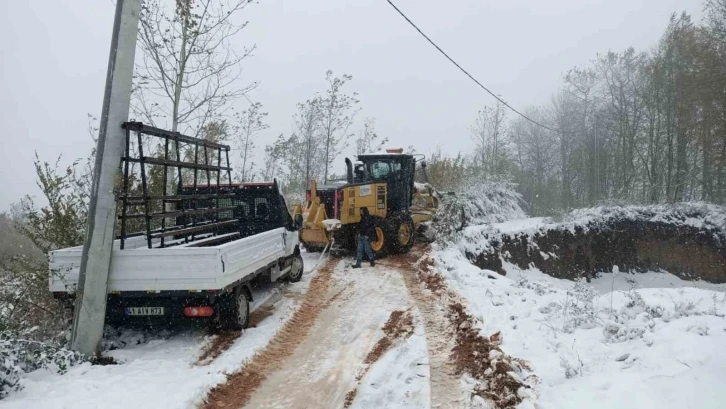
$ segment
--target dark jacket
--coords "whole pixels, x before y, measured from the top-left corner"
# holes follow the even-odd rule
[[[374,237],[376,236],[375,229],[375,221],[374,217],[369,214],[362,214],[360,224],[359,226],[360,230],[359,234],[363,236]]]

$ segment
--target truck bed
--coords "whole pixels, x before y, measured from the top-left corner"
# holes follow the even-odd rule
[[[252,277],[259,270],[286,256],[285,245],[287,232],[284,227],[272,230],[219,245],[206,247],[187,245],[163,248],[147,248],[145,239],[126,240],[125,249],[121,251],[119,241],[115,240],[109,277],[108,292],[148,291],[198,291],[222,289],[236,282]],[[82,250],[82,246],[50,251],[49,260],[51,273],[49,289],[53,292],[75,292],[78,281]]]

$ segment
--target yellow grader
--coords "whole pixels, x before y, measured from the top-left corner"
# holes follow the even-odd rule
[[[422,184],[413,182],[418,155],[404,154],[402,149],[388,149],[385,153],[358,155],[355,165],[346,157],[346,181],[320,186],[313,180],[307,194],[305,207],[296,206],[293,216],[302,215],[303,223],[300,233],[300,241],[308,251],[320,251],[334,242],[342,248],[355,248],[361,214],[360,209],[365,206],[376,221],[375,230],[376,236],[371,238],[371,246],[376,255],[387,253],[406,253],[413,245],[417,235],[427,228],[427,221],[431,220],[439,205],[439,195],[428,183]],[[425,161],[419,160],[425,175]]]

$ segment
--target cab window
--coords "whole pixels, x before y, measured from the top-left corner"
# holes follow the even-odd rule
[[[377,179],[386,178],[391,172],[391,165],[387,162],[374,162],[369,165],[369,173],[373,179]]]

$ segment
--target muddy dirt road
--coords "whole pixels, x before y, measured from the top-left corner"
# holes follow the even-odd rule
[[[375,268],[350,269],[350,260],[331,259],[317,273],[301,307],[280,333],[237,374],[229,376],[228,382],[214,389],[207,398],[206,408],[340,408],[344,407],[441,408],[464,408],[464,397],[459,376],[455,374],[450,358],[453,339],[448,320],[417,280],[413,262],[423,249],[418,248],[412,254],[385,259]]]

